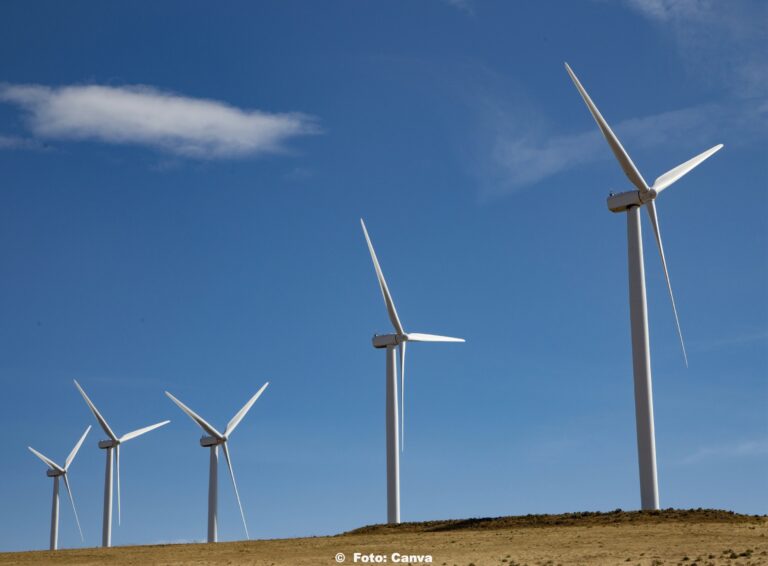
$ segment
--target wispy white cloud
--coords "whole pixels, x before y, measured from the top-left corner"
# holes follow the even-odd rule
[[[507,125],[497,130],[491,153],[491,161],[488,168],[492,181],[487,185],[486,196],[513,192],[557,174],[593,162],[613,159],[597,127],[574,134],[549,136],[541,128],[533,127],[526,134],[525,127],[526,118],[522,117],[518,120],[510,117]],[[707,104],[644,117],[627,119],[616,123],[614,129],[631,155],[636,150],[674,148],[676,152],[682,149],[701,151],[720,140],[716,132],[726,124],[741,123],[747,132],[754,130],[757,124],[765,122],[768,108],[762,108],[758,114],[752,114],[755,125],[745,123],[747,116],[741,109],[734,111],[715,104]],[[659,175],[665,171],[649,171],[648,177],[651,182],[654,174]],[[669,168],[676,166],[678,162],[669,162]],[[679,161],[691,156],[681,154]]]
[[[473,142],[459,147],[459,156],[478,179],[480,201],[487,201],[532,187],[552,177],[597,162],[613,162],[605,170],[615,172],[616,184],[605,188],[620,190],[630,187],[597,127],[563,71],[563,88],[569,89],[574,112],[583,128],[564,134],[524,85],[481,64],[473,64],[462,69],[463,83],[457,84],[447,80],[445,90],[460,93],[456,95],[469,108],[471,117],[469,138]],[[647,180],[651,182],[659,175],[717,143],[722,143],[732,149],[764,144],[768,137],[768,99],[759,97],[705,103],[644,116],[620,119],[605,93],[593,92],[607,119]],[[652,167],[645,166],[650,155],[655,161]]]
[[[697,0],[625,0],[626,4],[643,13],[649,17],[665,21],[675,18],[682,18],[697,19],[702,17],[708,10],[711,3],[707,1]]]
[[[512,82],[504,82],[493,72],[484,68],[476,72],[478,87],[465,98],[475,114],[475,162],[473,166],[481,184],[481,198],[486,200],[525,189],[549,178],[592,163],[615,161],[606,143],[574,89],[573,111],[580,113],[583,130],[572,133],[560,133],[537,102],[532,100],[523,86]],[[756,97],[715,103],[706,103],[645,116],[621,119],[612,117],[615,111],[611,106],[602,107],[606,117],[648,182],[694,155],[718,143],[724,143],[730,148],[765,142],[768,130],[768,99]],[[661,152],[669,153],[669,160],[653,168],[645,168],[644,162],[648,153],[658,156]],[[620,190],[629,185],[615,163],[616,186],[606,187]],[[595,92],[598,106],[605,97]],[[564,88],[572,88],[570,84],[564,84]]]
[[[206,159],[240,157],[283,151],[287,141],[295,137],[320,132],[316,120],[302,113],[269,113],[257,110],[245,110],[214,100],[187,97],[146,86],[118,86],[80,85],[55,88],[39,85],[0,84],[0,101],[17,104],[27,112],[29,128],[34,136],[44,139],[94,140],[116,144],[136,144],[159,148],[177,155]]]
[[[761,0],[744,0],[737,2],[715,2],[711,0],[624,0],[625,5],[651,21],[669,34],[684,62],[703,80],[717,80],[738,97],[768,96],[768,67],[765,63],[765,42],[768,35],[768,3]]]
[[[677,461],[679,465],[687,465],[694,464],[713,459],[717,460],[768,455],[768,439],[761,439],[757,440],[749,440],[725,444],[703,447]]]
[[[467,14],[474,15],[474,8],[473,4],[471,0],[443,0],[444,2],[453,7],[462,11],[466,12]]]
[[[32,139],[15,136],[0,135],[0,149],[43,149],[44,145],[37,141]]]
[[[605,115],[640,169],[649,181],[693,155],[717,143],[724,143],[730,148],[765,142],[768,129],[768,66],[764,62],[765,40],[768,35],[768,3],[749,0],[717,4],[710,0],[623,0],[623,5],[641,15],[669,37],[673,50],[682,60],[684,69],[700,84],[707,84],[726,94],[715,103],[705,103],[686,108],[668,110],[657,114],[621,120],[610,112]],[[524,189],[551,177],[594,162],[614,160],[607,146],[582,105],[584,129],[573,133],[561,133],[523,85],[499,77],[484,67],[475,72],[476,80],[463,82],[461,89],[467,91],[467,83],[476,85],[467,98],[477,117],[473,168],[481,183],[481,198],[485,200]],[[668,150],[671,161],[662,165],[661,171],[643,167],[644,154]],[[622,189],[624,179],[616,165],[617,186],[608,188]]]

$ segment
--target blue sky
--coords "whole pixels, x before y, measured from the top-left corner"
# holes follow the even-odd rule
[[[718,142],[727,147],[659,197],[657,208],[691,367],[685,368],[649,223],[644,224],[661,507],[717,507],[748,513],[768,512],[768,225],[766,221],[766,123],[768,72],[764,59],[766,8],[764,3],[651,0],[530,3],[425,0],[417,2],[310,2],[230,3],[213,11],[208,3],[164,2],[123,8],[114,3],[5,2],[0,9],[0,259],[0,369],[3,386],[0,420],[7,439],[2,458],[0,550],[46,548],[51,482],[26,445],[62,461],[87,425],[96,424],[71,381],[76,377],[119,434],[168,418],[172,424],[126,444],[122,452],[123,525],[113,530],[114,545],[204,539],[208,464],[196,426],[161,393],[168,389],[219,428],[266,381],[272,382],[230,441],[250,534],[257,538],[329,534],[385,520],[384,354],[371,348],[370,337],[390,328],[358,219],[364,216],[406,330],[465,337],[466,344],[414,344],[408,352],[406,446],[401,465],[403,520],[632,508],[639,506],[628,317],[625,219],[605,208],[607,192],[630,188],[562,66],[568,60],[648,181]],[[100,543],[103,458],[95,428],[70,470],[87,546]],[[234,496],[221,469],[220,537],[226,541],[244,537]],[[61,511],[61,547],[81,545],[67,500]]]

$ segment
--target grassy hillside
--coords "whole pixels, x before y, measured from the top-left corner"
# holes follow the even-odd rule
[[[768,565],[768,517],[741,515],[725,511],[699,509],[686,511],[579,513],[451,520],[368,526],[335,536],[207,544],[196,544],[62,550],[57,552],[0,553],[0,565],[64,564],[68,565],[139,564],[189,565],[248,564],[263,566],[289,566],[378,563],[370,560],[386,560],[384,564],[429,563],[445,566],[493,566],[622,565],[661,566]],[[344,554],[344,562],[337,562],[336,556]],[[412,557],[411,562],[403,562],[403,557]]]

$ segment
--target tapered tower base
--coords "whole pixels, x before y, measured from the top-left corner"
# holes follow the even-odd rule
[[[640,206],[630,206],[627,210],[629,293],[635,404],[639,472],[642,510],[659,510],[652,387],[648,323],[643,252],[640,210]]]
[[[400,483],[399,464],[398,395],[396,363],[396,346],[390,344],[386,349],[386,438],[387,460],[387,523],[400,523]]]

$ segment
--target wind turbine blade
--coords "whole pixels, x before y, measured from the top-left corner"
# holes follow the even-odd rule
[[[715,153],[724,147],[723,144],[719,144],[704,152],[665,173],[656,179],[653,185],[652,189],[659,193],[696,167]]]
[[[86,394],[80,385],[77,380],[73,380],[77,388],[104,431],[111,439],[117,441],[118,438],[109,426],[104,418]]]
[[[78,528],[81,538],[84,543],[84,538],[76,508],[73,496],[66,472],[63,476],[64,481],[72,506]]]
[[[408,333],[407,338],[408,341],[423,342],[465,342],[465,340],[461,338],[457,338],[444,336],[427,334],[419,333]]]
[[[375,269],[379,284],[383,295],[390,320],[398,334],[404,334],[404,330],[399,318],[385,279],[377,258],[376,254],[369,236],[363,219],[361,219],[361,224]]]
[[[237,500],[241,515],[247,539],[250,539],[247,526],[245,517],[234,475],[229,452],[227,442],[223,442],[221,446],[222,446],[226,460],[232,482]]]
[[[64,465],[65,470],[69,468],[70,465],[74,459],[85,439],[92,427],[89,425],[80,439],[73,449],[70,453],[65,462],[65,467]]]
[[[119,444],[115,446],[116,473],[117,489],[117,496],[118,518],[118,525],[121,525],[121,498],[120,475],[120,446]]]
[[[399,347],[400,364],[401,384],[401,405],[400,409],[401,419],[401,452],[404,451],[404,386],[405,364],[406,342],[400,342]]]
[[[667,267],[660,231],[655,205],[655,201],[651,200],[646,206],[652,224],[662,263],[673,311],[678,334],[686,366],[688,367],[687,355],[682,334],[677,311]]]
[[[120,437],[119,441],[122,443],[142,435],[153,430],[170,423],[170,420],[166,420],[128,433]]]
[[[616,136],[593,102],[575,74],[567,63],[565,63],[566,70],[572,80],[612,150],[622,169],[631,182],[642,192],[648,191],[649,189],[647,184]]]
[[[31,447],[28,447],[29,450],[47,465],[50,469],[59,471],[63,472],[66,470],[48,458],[38,451]]]
[[[258,391],[238,412],[228,423],[224,435],[227,439],[239,424],[247,413],[269,384],[267,381]]]
[[[200,416],[185,405],[166,390],[165,394],[185,413],[205,431],[212,436],[222,440],[225,437],[220,433],[211,425]]]

